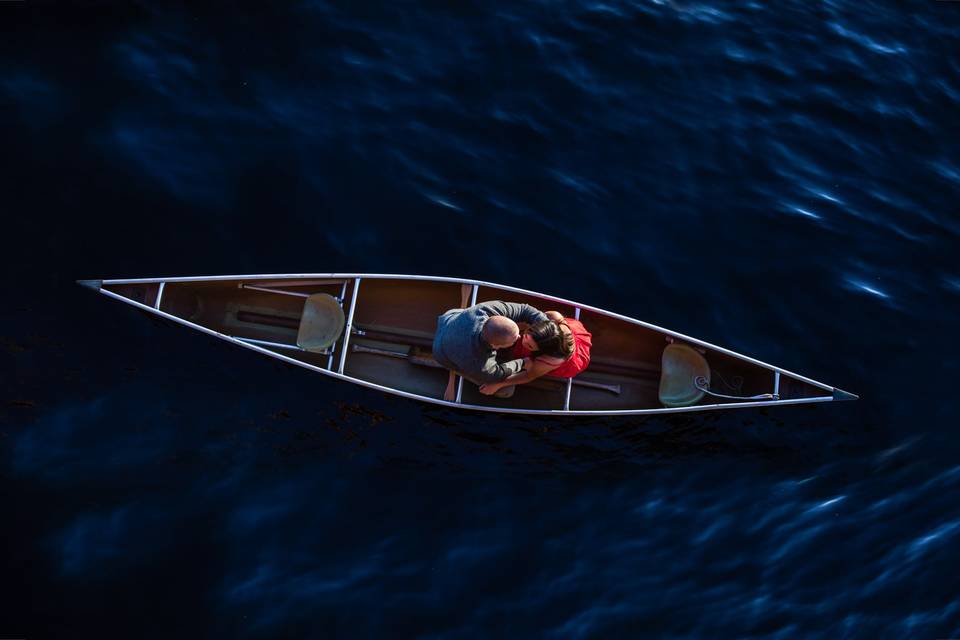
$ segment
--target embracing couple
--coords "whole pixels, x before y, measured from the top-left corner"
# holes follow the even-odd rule
[[[464,309],[451,309],[440,316],[433,344],[433,358],[451,371],[444,397],[447,401],[455,401],[455,374],[480,385],[480,393],[502,397],[511,397],[516,385],[527,383],[547,374],[559,378],[572,378],[589,365],[592,336],[577,319],[564,317],[556,311],[542,312],[527,304],[489,300]]]

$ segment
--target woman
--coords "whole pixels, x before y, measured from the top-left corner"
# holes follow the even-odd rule
[[[563,378],[572,378],[589,366],[592,336],[579,320],[564,317],[556,311],[546,311],[548,320],[535,323],[523,332],[513,348],[511,359],[525,358],[524,369],[500,382],[484,384],[479,388],[482,394],[491,395],[505,387],[526,383],[548,374],[552,377]]]

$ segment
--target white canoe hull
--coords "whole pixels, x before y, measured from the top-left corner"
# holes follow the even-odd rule
[[[509,414],[594,416],[664,414],[857,399],[852,394],[730,350],[655,325],[562,298],[477,280],[412,275],[312,273],[95,280],[79,281],[83,285],[152,314],[311,371],[387,393],[447,407]],[[456,403],[443,400],[446,373],[393,358],[369,355],[363,344],[378,345],[364,334],[367,327],[407,335],[411,344],[428,344],[438,314],[469,302],[496,299],[531,303],[543,310],[554,308],[569,317],[577,314],[594,336],[591,366],[576,379],[594,388],[558,381],[548,389],[518,388],[514,399],[497,399],[478,394],[474,385],[460,381]],[[775,400],[711,400],[709,396],[693,406],[668,408],[661,405],[655,396],[660,355],[668,337],[701,348],[712,366],[741,382],[740,395],[772,394]],[[308,353],[296,348],[295,323],[306,295],[324,291],[342,300],[348,327],[330,353]],[[601,390],[604,386],[620,389],[616,394]]]

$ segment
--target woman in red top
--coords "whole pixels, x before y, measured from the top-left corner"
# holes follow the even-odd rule
[[[589,366],[592,336],[579,320],[564,317],[556,311],[547,311],[547,320],[532,325],[522,333],[520,338],[515,344],[511,355],[512,359],[525,358],[523,370],[497,383],[484,384],[480,388],[481,393],[492,395],[504,387],[526,383],[545,375],[560,378],[572,378]]]

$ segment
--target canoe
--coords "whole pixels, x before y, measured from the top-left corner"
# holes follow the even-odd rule
[[[544,415],[618,415],[655,414],[852,400],[857,396],[806,377],[671,330],[580,303],[512,287],[468,279],[408,275],[327,274],[246,275],[96,280],[82,280],[77,283],[152,314],[305,369],[388,393],[443,406],[490,412]],[[574,379],[543,378],[518,387],[511,398],[482,395],[475,384],[456,378],[456,401],[443,400],[449,374],[432,359],[431,346],[438,316],[447,310],[489,300],[520,302],[579,319],[594,336],[590,366]]]

